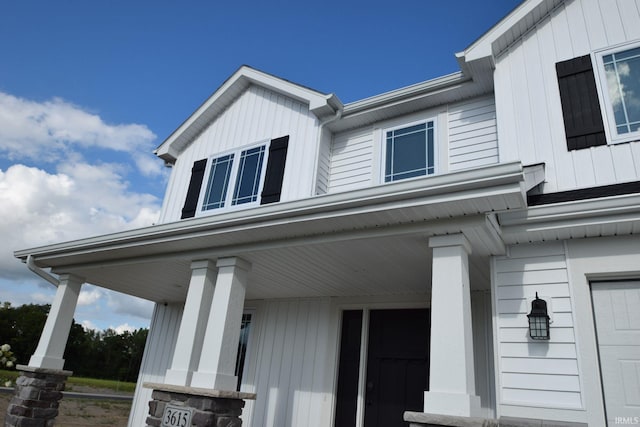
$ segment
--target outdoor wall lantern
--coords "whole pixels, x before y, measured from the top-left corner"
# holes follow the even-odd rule
[[[546,301],[538,298],[538,295],[536,291],[536,297],[531,304],[531,311],[528,315],[530,337],[535,340],[550,340],[550,335],[549,322],[550,318],[547,311],[547,305]]]

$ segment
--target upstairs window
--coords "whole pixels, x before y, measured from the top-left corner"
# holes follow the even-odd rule
[[[191,176],[181,217],[182,219],[194,217],[197,212],[214,211],[241,205],[266,204],[280,202],[288,147],[289,136],[283,136],[253,147],[241,149],[194,162],[191,172]]]
[[[384,181],[389,182],[427,175],[434,174],[435,170],[434,145],[434,121],[427,121],[418,124],[387,130],[385,134],[385,164]]]
[[[208,182],[202,206],[202,210],[209,210],[224,207],[225,202],[232,170],[234,154],[230,154],[228,155],[212,159]]]
[[[629,49],[603,52],[599,59],[601,63],[601,74],[600,78],[606,105],[610,132],[612,140],[625,139],[635,133],[636,139],[640,130],[640,46]]]
[[[232,205],[255,202],[257,200],[263,168],[263,164],[265,153],[265,146],[263,145],[258,147],[243,151],[240,156],[239,161],[239,166],[232,201]]]
[[[261,182],[261,178],[264,172],[263,168],[266,146],[262,145],[256,147],[218,157],[212,159],[207,186],[206,185],[201,211],[223,208],[230,205],[238,205],[257,201]],[[230,187],[231,177],[235,177],[233,186]]]

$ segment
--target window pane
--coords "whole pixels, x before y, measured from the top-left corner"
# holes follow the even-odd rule
[[[221,157],[220,157],[213,160],[206,191],[203,203],[202,210],[207,210],[220,208],[224,206],[228,187],[233,159],[233,154]]]
[[[611,104],[618,134],[622,134],[636,131],[640,126],[640,47],[602,57],[605,62],[605,72],[607,83],[609,99]]]
[[[392,131],[387,132],[386,145],[385,182],[426,175],[434,172],[433,122],[428,122]]]
[[[253,202],[257,200],[260,181],[265,150],[265,146],[261,146],[252,149],[243,151],[241,155],[232,203],[234,205]]]

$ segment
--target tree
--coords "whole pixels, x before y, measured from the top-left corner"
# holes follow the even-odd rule
[[[99,331],[88,329],[72,320],[69,336],[64,355],[66,369],[73,371],[75,376],[80,376],[127,381],[136,381],[138,374],[148,333],[147,329],[138,329],[132,332],[126,331],[120,334],[113,330]],[[24,305],[14,309],[9,302],[0,304],[0,343],[9,343],[19,364],[27,364],[36,347],[50,308],[50,305]]]

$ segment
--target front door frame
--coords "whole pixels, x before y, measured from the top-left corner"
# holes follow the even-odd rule
[[[429,292],[424,294],[413,295],[411,302],[404,296],[396,301],[389,301],[390,297],[374,297],[365,299],[361,302],[349,302],[345,301],[337,304],[338,327],[337,332],[337,338],[338,342],[336,346],[335,359],[335,373],[333,398],[334,398],[331,421],[331,426],[334,427],[335,421],[336,393],[337,391],[339,365],[341,329],[342,327],[342,313],[347,310],[362,310],[362,324],[360,348],[360,359],[358,381],[358,393],[356,409],[356,423],[354,427],[364,427],[365,399],[369,327],[370,311],[375,310],[406,309],[431,309],[431,297]]]

